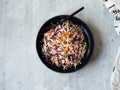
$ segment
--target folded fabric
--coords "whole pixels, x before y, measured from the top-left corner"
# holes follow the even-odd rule
[[[120,0],[102,0],[107,8],[109,8],[107,9],[115,15],[114,24],[115,29],[118,35],[120,35]],[[114,70],[111,77],[111,86],[112,90],[120,90],[120,46],[119,49],[115,62],[115,65]]]

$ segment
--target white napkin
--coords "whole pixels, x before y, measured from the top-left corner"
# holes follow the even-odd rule
[[[120,34],[120,0],[102,0],[107,8],[108,8],[110,12],[111,12],[115,15],[114,24],[115,29],[119,36]]]
[[[102,0],[107,8],[109,8],[107,9],[115,15],[114,24],[115,29],[118,35],[120,35],[120,0]],[[115,67],[111,77],[111,86],[112,90],[120,90],[120,46],[119,49],[115,62]]]

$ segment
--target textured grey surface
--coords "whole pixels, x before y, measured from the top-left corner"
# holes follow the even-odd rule
[[[110,77],[112,72],[114,60],[118,50],[118,46],[120,45],[119,39],[120,39],[114,29],[113,24],[113,17],[99,0],[0,0],[0,90],[110,90]],[[45,21],[54,16],[62,14],[69,14],[75,10],[81,7],[81,6],[85,6],[85,10],[78,14],[76,16],[84,21],[92,31],[95,41],[95,47],[93,55],[88,64],[82,69],[76,72],[67,74],[63,74],[54,72],[50,70],[45,66],[43,64],[40,60],[36,52],[36,37],[39,30],[39,29]]]

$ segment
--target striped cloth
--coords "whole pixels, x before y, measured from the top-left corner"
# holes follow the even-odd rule
[[[120,0],[102,0],[107,8],[108,8],[110,12],[111,12],[115,15],[114,24],[115,29],[119,36],[120,34]]]

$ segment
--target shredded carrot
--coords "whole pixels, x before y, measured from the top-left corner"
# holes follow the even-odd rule
[[[69,38],[69,37],[71,33],[70,31],[67,32],[60,35],[59,36],[60,39],[65,40],[68,38]]]
[[[66,55],[69,49],[69,47],[61,47],[61,48],[64,52]]]
[[[59,35],[59,38],[63,40],[66,40],[67,38],[68,37],[64,34]]]
[[[56,40],[53,40],[53,45],[58,43],[57,42]]]

